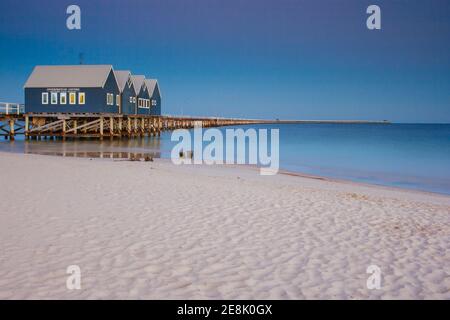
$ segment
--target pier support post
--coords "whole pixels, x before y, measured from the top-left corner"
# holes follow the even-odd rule
[[[62,125],[62,140],[65,141],[66,137],[65,138],[66,132],[66,121],[64,118]]]
[[[14,127],[15,125],[15,121],[14,119],[10,119],[9,121],[10,131],[10,141],[14,141],[15,139],[15,131]]]
[[[27,114],[25,117],[25,129],[24,127],[25,137],[27,141],[29,138],[29,117]]]
[[[113,139],[114,135],[114,121],[113,117],[110,117],[110,132],[109,130],[110,135],[110,139]]]
[[[103,140],[103,131],[104,127],[103,124],[104,126],[103,119],[104,121],[103,117],[100,117],[100,140]]]

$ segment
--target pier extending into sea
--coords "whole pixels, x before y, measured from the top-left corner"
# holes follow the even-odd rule
[[[13,141],[17,135],[24,135],[26,139],[38,139],[42,137],[76,138],[96,138],[100,139],[109,138],[156,136],[160,135],[162,131],[193,128],[196,123],[200,122],[203,127],[213,127],[255,124],[272,124],[277,123],[281,124],[296,123],[390,123],[386,121],[361,121],[307,120],[277,120],[206,117],[174,116],[168,115],[159,116],[145,115],[134,115],[94,113],[24,113],[23,105],[11,103],[0,103],[0,135]]]

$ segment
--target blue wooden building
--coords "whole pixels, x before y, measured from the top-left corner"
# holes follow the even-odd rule
[[[136,114],[144,115],[148,115],[149,114],[150,102],[150,97],[149,97],[147,88],[145,82],[145,76],[141,75],[132,75],[132,79],[134,84],[135,91],[137,96],[136,109]]]
[[[119,112],[123,114],[129,115],[136,114],[136,99],[137,99],[135,90],[130,71],[126,70],[127,71],[118,71],[114,71],[119,87],[120,94],[119,101]]]
[[[161,115],[161,96],[159,87],[158,83],[156,79],[146,79],[145,82],[149,93],[150,101],[150,114],[153,115]]]
[[[66,113],[118,113],[120,110],[120,92],[118,83],[112,65],[68,65],[66,66],[36,66],[26,82],[24,86],[25,96],[25,111],[37,113],[53,113],[57,112]]]

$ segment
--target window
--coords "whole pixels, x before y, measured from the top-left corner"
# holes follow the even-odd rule
[[[152,106],[157,106],[157,100],[156,99],[152,99]]]
[[[133,97],[130,96],[129,101],[131,103],[133,103]]]
[[[107,93],[107,105],[114,105],[114,94],[110,93]]]
[[[60,104],[66,104],[67,102],[67,93],[65,92],[61,92],[60,95]]]
[[[48,104],[48,92],[43,92],[42,95],[42,104]]]
[[[146,107],[149,108],[150,108],[150,100],[147,99],[146,102]]]
[[[73,104],[72,105],[76,103],[76,93],[74,92],[70,92],[69,95],[69,104]]]
[[[114,105],[114,95],[110,93],[107,93],[107,105]]]
[[[56,92],[51,92],[51,104],[57,104],[58,100],[58,93]]]
[[[85,104],[85,93],[83,92],[79,92],[78,95],[78,104],[83,105]]]
[[[120,95],[116,95],[116,106],[120,106]]]
[[[133,103],[136,103],[136,97],[133,97]]]

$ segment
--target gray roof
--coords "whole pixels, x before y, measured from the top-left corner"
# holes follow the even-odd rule
[[[27,88],[60,87],[90,87],[94,88],[103,87],[112,68],[112,65],[68,65],[64,66],[36,66],[23,87]]]
[[[128,79],[131,74],[132,73],[128,70],[115,70],[114,72],[119,88],[120,92],[123,92],[124,89],[126,84],[127,84]]]
[[[143,75],[132,75],[131,77],[134,87],[136,95],[139,94],[141,88],[144,82],[145,78],[145,76]]]
[[[152,96],[157,85],[158,85],[157,80],[158,79],[145,79],[145,83],[147,87],[149,94],[150,98]]]

